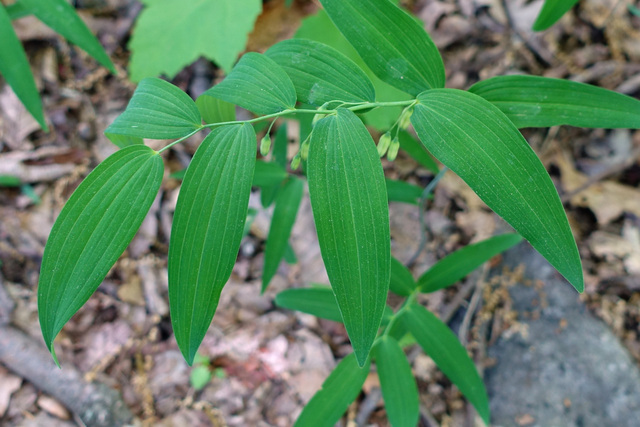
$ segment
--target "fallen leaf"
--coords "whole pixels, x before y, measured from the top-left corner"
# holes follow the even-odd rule
[[[12,394],[18,390],[21,386],[22,382],[22,378],[9,373],[6,369],[0,367],[0,418],[4,416],[8,408]]]

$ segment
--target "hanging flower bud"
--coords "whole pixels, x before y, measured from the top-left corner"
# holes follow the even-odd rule
[[[327,116],[325,115],[327,114],[315,114],[312,120],[312,126],[316,126],[315,125],[317,122]]]
[[[262,139],[260,143],[260,153],[262,156],[266,156],[269,152],[271,147],[271,139],[269,134],[267,133]]]
[[[391,143],[391,136],[389,132],[387,132],[380,137],[377,147],[377,150],[380,157],[383,157],[389,148],[389,147]]]
[[[307,160],[309,152],[310,142],[310,138],[307,138],[302,144],[300,150],[300,155],[302,160]]]
[[[388,161],[394,161],[397,156],[400,146],[400,145],[398,137],[395,137],[391,143],[388,150],[387,157]]]
[[[291,162],[291,169],[295,171],[296,170],[299,168],[301,160],[301,155],[299,151],[294,157]]]
[[[404,130],[408,129],[408,128],[410,124],[410,119],[413,113],[413,107],[412,107],[403,111],[403,112],[399,120],[399,127]]]

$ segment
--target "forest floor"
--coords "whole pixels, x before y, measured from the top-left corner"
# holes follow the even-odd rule
[[[55,343],[64,370],[77,370],[86,381],[99,381],[121,392],[124,402],[141,426],[289,426],[341,357],[351,350],[343,325],[274,307],[273,298],[282,289],[327,282],[307,197],[303,201],[291,240],[298,264],[282,264],[267,293],[260,295],[263,252],[271,212],[260,208],[258,189],[252,195],[250,205],[260,210],[241,251],[201,350],[215,375],[202,390],[195,391],[190,382],[191,369],[182,358],[172,334],[167,297],[167,260],[168,238],[180,182],[170,178],[165,181],[138,235],[92,298],[65,327]],[[128,51],[126,46],[139,4],[123,0],[104,0],[82,10],[82,15],[112,57],[120,73],[116,77],[35,20],[21,19],[15,27],[26,48],[42,95],[51,133],[42,132],[6,84],[0,87],[0,174],[12,174],[28,185],[18,188],[0,187],[0,329],[4,318],[25,337],[42,344],[37,315],[36,290],[44,245],[58,212],[83,178],[101,161],[117,150],[102,132],[126,106],[136,86],[127,80]],[[640,95],[640,19],[628,11],[627,2],[612,0],[585,0],[547,32],[535,33],[530,30],[542,2],[487,0],[414,0],[406,5],[421,20],[443,54],[449,87],[465,89],[480,79],[512,73],[524,73],[582,81],[634,96]],[[567,127],[525,130],[524,134],[549,171],[565,205],[578,244],[586,277],[586,290],[579,298],[609,327],[640,363],[640,132],[631,130],[589,130]],[[448,172],[438,185],[425,213],[415,205],[391,203],[392,252],[403,263],[413,258],[421,234],[420,215],[424,215],[429,228],[427,245],[411,268],[416,277],[443,256],[463,246],[490,237],[500,226],[497,218],[460,179]],[[480,349],[516,324],[502,290],[477,272],[458,285],[423,297],[421,302],[443,318],[452,319],[472,307],[471,326],[461,332],[480,367],[492,364]],[[55,393],[4,363],[0,349],[0,424],[10,426],[73,426],[80,422]],[[474,425],[466,401],[423,353],[409,351],[421,395],[422,425],[441,426]],[[298,0],[288,10],[281,0],[268,1],[247,46],[257,52],[294,33],[303,19],[318,10],[315,2]],[[347,412],[349,423],[388,426],[381,401],[377,376],[372,372],[360,397]],[[434,176],[402,152],[394,163],[383,161],[386,176],[425,186]],[[179,73],[173,82],[193,96],[199,95],[204,77],[211,85],[223,75],[201,60]],[[164,160],[172,173],[185,167],[198,144],[190,143],[170,152]],[[28,353],[19,355],[26,371],[39,364],[50,364],[50,360]],[[489,320],[494,323],[491,339],[475,335],[473,326]],[[5,352],[21,352],[21,343],[0,337]],[[298,145],[295,122],[290,123],[290,145]],[[482,289],[479,304],[468,304],[477,289]],[[529,426],[526,418],[515,422]]]

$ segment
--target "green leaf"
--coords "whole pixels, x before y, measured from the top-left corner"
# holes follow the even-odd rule
[[[124,148],[133,145],[140,145],[144,144],[143,138],[139,137],[124,135],[109,133],[105,133],[105,136],[115,145],[120,148]]]
[[[542,9],[533,25],[533,31],[542,31],[547,29],[550,27],[556,22],[579,1],[577,0],[546,0],[542,8]]]
[[[291,177],[279,192],[276,201],[268,236],[266,242],[264,256],[264,266],[262,282],[262,293],[266,290],[270,281],[275,274],[280,263],[284,256],[288,242],[297,214],[302,199],[304,186],[302,181],[296,178]]]
[[[386,184],[389,202],[400,202],[417,205],[423,192],[422,188],[403,181],[397,180],[386,179]]]
[[[139,84],[124,112],[105,130],[105,135],[114,134],[153,139],[175,139],[184,137],[202,128],[202,119],[194,101],[185,93],[171,83],[155,78],[146,78]]]
[[[73,7],[66,0],[21,0],[22,4],[41,21],[71,42],[77,45],[84,50],[97,61],[115,74],[116,72],[115,68],[109,57],[99,42],[80,18]]]
[[[212,375],[211,369],[207,366],[199,365],[194,367],[191,371],[190,378],[190,383],[193,388],[197,391],[202,389],[211,381]]]
[[[10,19],[13,20],[19,19],[26,16],[34,14],[30,8],[26,6],[22,0],[15,1],[15,3],[5,6],[7,14],[8,14]]]
[[[417,285],[410,271],[399,261],[393,256],[391,260],[390,290],[397,295],[406,297],[413,293]]]
[[[176,339],[184,357],[190,365],[211,323],[222,289],[229,278],[237,256],[247,214],[252,178],[254,172],[256,136],[250,124],[224,126],[213,130],[205,139],[196,152],[184,178],[176,206],[172,229],[168,259],[170,313]]]
[[[264,53],[279,64],[287,72],[295,87],[298,100],[304,103],[319,106],[329,101],[339,100],[346,102],[375,102],[375,93],[372,83],[360,68],[348,58],[328,45],[310,40],[302,39],[290,39],[277,43]]]
[[[311,137],[308,165],[309,192],[323,260],[357,358],[360,365],[364,363],[378,331],[385,305],[390,277],[390,239],[388,205],[383,171],[374,142],[363,123],[353,112],[340,108],[335,115],[329,116],[317,122]]]
[[[18,187],[23,184],[22,183],[19,177],[14,176],[12,175],[8,175],[0,174],[0,186],[9,187]]]
[[[296,92],[291,80],[284,70],[273,60],[262,54],[251,52],[244,55],[226,78],[208,91],[211,95],[261,115],[271,114],[294,108],[296,103]]]
[[[406,327],[426,353],[469,401],[476,409],[487,426],[490,422],[490,412],[488,398],[484,385],[475,367],[474,363],[468,355],[466,350],[460,343],[449,327],[440,320],[432,313],[415,303],[407,307],[401,318]]]
[[[21,43],[14,31],[9,17],[4,6],[0,5],[0,40],[2,40],[2,47],[0,50],[0,73],[11,87],[16,95],[42,128],[43,130],[48,131],[39,95],[27,57]]]
[[[401,130],[398,135],[400,143],[400,148],[410,155],[413,159],[428,170],[435,174],[439,173],[439,166],[430,154],[421,143],[408,133],[407,131]]]
[[[566,80],[524,75],[511,75],[491,78],[475,84],[468,90],[482,97],[498,107],[518,128],[535,127],[547,127],[559,125],[567,125],[590,128],[640,128],[640,101],[629,96],[595,86]]]
[[[328,45],[334,48],[356,63],[358,67],[364,70],[374,87],[377,101],[390,101],[409,100],[410,96],[379,79],[369,68],[348,41],[338,30],[324,10],[319,10],[316,14],[305,18],[296,34],[296,38],[311,39]],[[363,114],[366,123],[381,131],[389,129],[395,122],[402,110],[401,106],[375,109]]]
[[[477,95],[453,89],[439,89],[425,92],[419,96],[411,120],[417,134],[430,152],[464,180],[492,210],[502,217],[562,274],[581,293],[584,287],[581,264],[577,247],[561,202],[553,183],[542,164],[526,141],[505,115],[495,106]]]
[[[342,323],[343,319],[337,304],[333,291],[328,286],[316,286],[309,288],[298,288],[285,290],[277,294],[275,298],[275,304],[279,307],[299,311],[322,318]]]
[[[297,257],[293,248],[289,242],[287,242],[287,244],[285,248],[284,259],[287,264],[292,265],[296,264],[298,262]]]
[[[205,123],[210,124],[234,121],[236,120],[235,106],[232,104],[219,99],[211,95],[211,88],[197,98],[196,105]]]
[[[293,427],[333,427],[347,410],[349,406],[357,397],[368,375],[370,367],[369,358],[362,366],[358,366],[355,355],[351,353],[340,362],[324,382],[321,389],[316,393],[305,407]]]
[[[278,164],[274,162],[256,161],[255,172],[252,185],[263,188],[278,185],[288,176],[287,171]]]
[[[146,77],[155,77],[165,73],[171,79],[183,68],[202,56],[217,63],[226,72],[230,71],[239,54],[245,49],[248,37],[261,10],[263,3],[259,0],[193,0],[186,2],[171,0],[144,0],[145,7],[138,17],[129,46],[132,53],[130,65],[131,79],[138,82]]]
[[[38,312],[44,340],[57,363],[53,343],[54,339],[64,325],[87,300],[98,287],[110,269],[131,241],[146,215],[159,189],[163,174],[163,163],[161,157],[151,149],[141,144],[118,150],[94,169],[74,192],[62,210],[54,225],[44,251],[38,289]]]
[[[385,406],[389,422],[394,427],[416,427],[419,416],[419,396],[416,382],[409,363],[401,347],[395,339],[385,335],[378,342],[374,349],[374,355]]]
[[[451,285],[455,283],[489,260],[493,257],[518,244],[523,239],[520,235],[513,233],[508,233],[495,236],[477,243],[466,246],[448,255],[436,263],[419,278],[418,285],[422,292],[433,292]]]
[[[444,87],[445,74],[442,59],[434,43],[422,27],[408,14],[387,0],[320,0],[330,18],[375,74],[383,81],[414,96],[428,89]]]

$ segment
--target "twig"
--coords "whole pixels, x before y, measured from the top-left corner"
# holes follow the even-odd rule
[[[62,369],[57,369],[49,354],[40,343],[36,342],[19,330],[10,326],[0,326],[0,362],[12,371],[31,382],[35,386],[41,390],[53,396],[80,418],[85,425],[95,427],[123,426],[129,424],[133,417],[131,413],[123,401],[119,393],[103,384],[86,382],[83,378],[81,373],[74,369],[66,366]]]
[[[425,406],[421,404],[419,408],[420,410],[420,414],[421,418],[428,427],[440,427],[440,425],[433,415],[430,412]]]
[[[483,267],[482,272],[478,280],[475,281],[475,289],[471,300],[463,319],[458,335],[460,341],[465,348],[467,344],[467,336],[471,322],[471,320],[482,299],[482,293],[489,268],[488,267],[488,263],[485,263]]]
[[[366,425],[367,421],[375,409],[382,395],[379,387],[373,387],[370,392],[361,403],[360,408],[357,415],[355,420],[358,427]]]
[[[562,195],[561,199],[563,203],[567,203],[576,195],[593,185],[615,174],[620,172],[634,164],[640,156],[640,145],[633,150],[630,156],[626,157],[623,161],[609,167],[603,171],[590,177],[585,183],[574,189]]]

